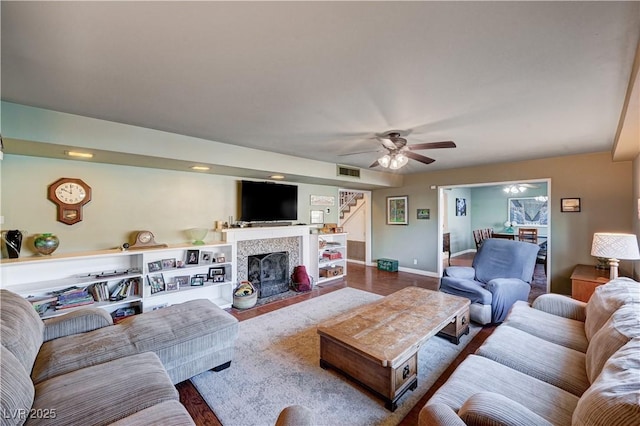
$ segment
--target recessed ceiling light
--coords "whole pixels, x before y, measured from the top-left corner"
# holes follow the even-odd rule
[[[284,179],[285,179],[285,176],[283,175],[271,175],[270,178],[273,179],[279,180]]]
[[[210,170],[210,167],[206,166],[192,166],[191,169],[193,170],[202,171],[206,171]]]
[[[94,154],[90,153],[73,151],[65,151],[65,153],[67,156],[83,158],[92,158]]]

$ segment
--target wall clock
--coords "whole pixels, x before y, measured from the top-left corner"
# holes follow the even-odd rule
[[[72,225],[78,222],[82,221],[83,206],[91,200],[91,187],[81,180],[74,178],[61,178],[48,186],[48,199],[57,204],[57,220],[68,225]]]

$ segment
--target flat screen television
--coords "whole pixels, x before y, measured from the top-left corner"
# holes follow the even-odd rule
[[[269,182],[249,181],[242,180],[241,183],[241,205],[240,220],[246,222],[297,221],[297,209],[298,187],[294,185],[277,184]]]

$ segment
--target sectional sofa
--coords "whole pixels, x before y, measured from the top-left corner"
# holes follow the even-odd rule
[[[457,425],[577,425],[603,426],[637,425],[640,420],[640,283],[627,278],[619,278],[597,288],[587,304],[562,295],[548,294],[538,297],[532,305],[520,301],[515,303],[503,324],[498,327],[476,352],[461,363],[450,377],[434,394],[420,412],[419,421],[420,426]]]
[[[238,320],[208,300],[196,300],[135,316],[114,325],[109,314],[98,308],[81,309],[43,322],[29,302],[8,290],[0,290],[0,386],[2,425],[40,424],[55,425],[102,425],[114,423],[120,425],[194,425],[191,417],[180,403],[175,384],[209,369],[220,370],[230,365],[238,330]]]

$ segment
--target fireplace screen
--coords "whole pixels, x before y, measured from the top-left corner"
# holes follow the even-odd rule
[[[265,254],[253,255],[248,256],[248,279],[258,291],[258,297],[262,298],[288,291],[289,287],[289,257],[288,252],[274,252]]]

